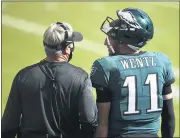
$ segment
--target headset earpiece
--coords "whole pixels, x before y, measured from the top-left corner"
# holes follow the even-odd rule
[[[65,30],[64,34],[65,32],[65,34],[64,40],[67,41],[65,40],[70,40],[72,36],[72,31],[68,30],[66,26],[62,23],[61,22],[57,22],[56,24],[63,28]]]
[[[71,40],[72,36],[72,31],[68,30],[65,30],[65,35],[67,35],[67,37],[65,37],[65,40]]]

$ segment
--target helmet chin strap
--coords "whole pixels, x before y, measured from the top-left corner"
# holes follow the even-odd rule
[[[136,51],[140,49],[139,47],[135,47],[135,46],[128,44],[127,46],[132,49]]]
[[[115,51],[110,42],[108,36],[106,39],[106,44],[105,44],[108,48],[110,50],[109,54],[110,56],[115,54]]]
[[[112,56],[110,55],[115,55],[115,51],[113,47],[112,46],[108,48],[110,49],[109,55]]]

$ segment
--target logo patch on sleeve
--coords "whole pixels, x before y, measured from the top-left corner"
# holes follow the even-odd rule
[[[90,76],[93,76],[95,73],[97,69],[96,67],[92,67],[91,70]]]

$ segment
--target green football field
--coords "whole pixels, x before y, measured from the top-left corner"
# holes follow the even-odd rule
[[[2,2],[2,113],[3,113],[9,93],[12,81],[17,72],[24,67],[38,62],[45,57],[45,55],[42,43],[42,35],[48,25],[49,25],[53,22],[60,21],[68,22],[73,26],[74,30],[81,31],[84,37],[84,41],[76,44],[74,56],[71,62],[73,64],[82,67],[89,73],[93,61],[98,58],[107,55],[106,49],[103,45],[105,36],[99,29],[106,16],[117,18],[116,14],[116,10],[128,7],[136,7],[142,9],[149,14],[153,21],[155,29],[154,39],[148,43],[144,50],[153,51],[159,51],[168,55],[172,62],[176,79],[174,86],[176,88],[174,92],[176,96],[174,99],[175,110],[176,114],[176,125],[175,136],[179,138],[179,96],[177,96],[179,88],[179,7],[178,3],[174,2],[169,3],[165,2],[158,2],[154,3],[146,2],[79,2]]]

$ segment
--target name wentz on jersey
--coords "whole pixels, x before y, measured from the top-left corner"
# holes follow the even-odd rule
[[[152,67],[156,66],[156,61],[155,63],[154,57],[148,56],[150,57],[138,57],[125,59],[121,59],[120,62],[123,68],[126,69],[140,68],[145,67]]]

